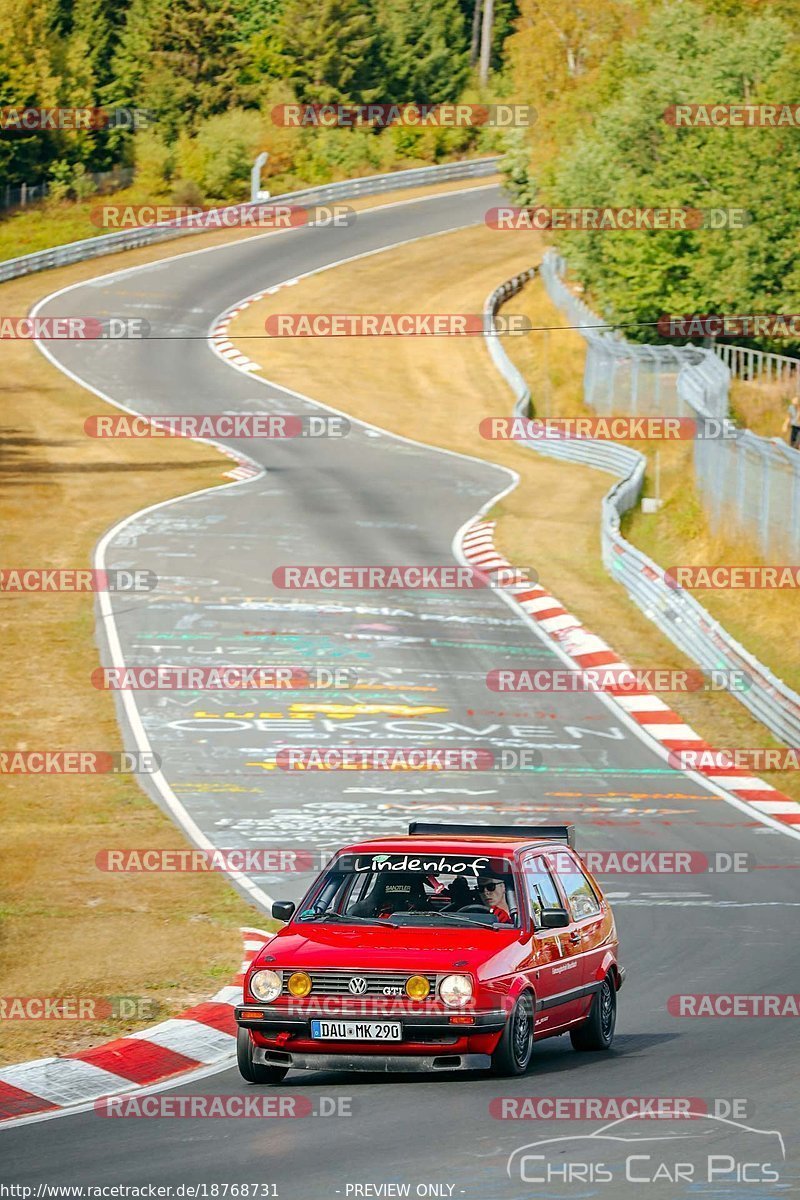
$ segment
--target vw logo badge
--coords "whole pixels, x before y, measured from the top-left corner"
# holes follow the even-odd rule
[[[354,977],[349,980],[348,987],[351,993],[355,995],[363,995],[367,989],[367,980],[363,977]]]

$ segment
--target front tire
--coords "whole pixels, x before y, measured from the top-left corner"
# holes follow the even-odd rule
[[[249,1029],[240,1026],[237,1035],[237,1062],[242,1078],[249,1083],[265,1085],[278,1084],[282,1081],[287,1073],[288,1068],[260,1064],[253,1061],[253,1044]]]
[[[616,989],[611,975],[607,975],[599,991],[595,994],[588,1017],[584,1024],[570,1031],[570,1037],[573,1048],[579,1051],[608,1051],[613,1043],[616,1019],[617,1006]]]
[[[492,1056],[492,1069],[495,1074],[506,1077],[523,1075],[529,1067],[533,1050],[534,1020],[534,1006],[530,993],[526,992],[519,997],[509,1018],[497,1047]]]

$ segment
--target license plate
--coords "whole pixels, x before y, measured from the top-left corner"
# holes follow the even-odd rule
[[[400,1022],[376,1022],[311,1020],[311,1035],[313,1039],[359,1041],[402,1041],[402,1027]]]

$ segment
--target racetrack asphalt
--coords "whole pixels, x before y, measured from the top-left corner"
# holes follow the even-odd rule
[[[160,583],[153,593],[113,597],[114,623],[128,664],[281,664],[352,669],[358,690],[270,694],[137,692],[134,699],[150,744],[162,760],[167,787],[214,845],[230,848],[284,848],[326,854],[356,838],[404,830],[410,819],[576,823],[580,848],[749,852],[754,861],[745,873],[604,877],[617,919],[628,978],[619,996],[618,1035],[611,1055],[576,1054],[564,1037],[538,1044],[529,1075],[504,1081],[477,1074],[398,1078],[292,1073],[273,1094],[309,1097],[316,1115],[257,1119],[111,1119],[89,1112],[7,1129],[0,1138],[4,1182],[79,1184],[272,1184],[288,1200],[404,1193],[356,1190],[360,1185],[409,1185],[409,1194],[477,1197],[628,1195],[645,1185],[625,1182],[625,1168],[641,1180],[662,1172],[645,1190],[652,1197],[772,1195],[773,1184],[755,1181],[754,1161],[780,1170],[780,1195],[798,1179],[796,1076],[797,1022],[787,1018],[680,1019],[667,1013],[667,997],[677,993],[790,993],[797,988],[798,844],[674,770],[612,709],[592,694],[502,697],[486,689],[485,673],[500,666],[560,666],[554,654],[492,591],[281,591],[271,582],[274,569],[288,564],[453,564],[454,533],[512,481],[505,469],[413,444],[354,423],[348,437],[231,442],[266,469],[257,479],[167,504],[128,522],[106,547],[107,566],[154,570]],[[499,193],[481,188],[364,212],[346,229],[301,229],[178,257],[80,284],[46,301],[38,315],[136,316],[149,321],[152,336],[144,341],[47,343],[53,359],[99,392],[140,413],[320,412],[307,400],[233,370],[212,352],[206,338],[217,316],[243,298],[342,259],[480,221]],[[541,1139],[593,1134],[606,1122],[497,1120],[488,1105],[496,1097],[696,1097],[737,1123],[648,1121],[612,1133],[646,1142],[568,1142],[529,1151],[546,1156],[555,1174],[540,1184],[545,1158],[507,1161],[516,1148]],[[283,772],[268,758],[279,746],[356,746],[437,746],[540,751],[543,770],[422,775],[373,772]],[[232,1068],[158,1094],[251,1094]],[[271,896],[298,900],[310,875],[262,871],[253,881]],[[422,396],[420,404],[447,403],[458,420],[458,396]],[[119,708],[127,745],[136,748],[128,712]],[[165,797],[145,775],[142,784],[162,806]],[[333,1104],[349,1106],[352,1115],[322,1115]],[[110,662],[107,634],[100,637],[103,662]]]

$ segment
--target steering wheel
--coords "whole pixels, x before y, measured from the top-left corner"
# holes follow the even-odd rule
[[[492,911],[482,904],[478,903],[470,903],[458,909],[457,912],[464,913],[477,913],[486,914]]]

